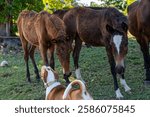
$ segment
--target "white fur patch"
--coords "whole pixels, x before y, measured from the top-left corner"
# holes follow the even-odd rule
[[[114,43],[116,47],[118,53],[118,55],[120,51],[120,47],[122,40],[122,35],[114,35],[113,40]]]
[[[93,99],[87,91],[85,85],[82,81],[78,80],[75,80],[69,84],[64,92],[63,97],[63,99],[66,99],[69,93],[72,88],[72,84],[77,81],[82,85],[82,96],[83,100],[93,100]]]
[[[93,100],[93,99],[89,93],[85,90],[85,91],[82,92],[83,101],[84,100]]]
[[[125,79],[120,78],[120,82],[121,84],[124,88],[126,92],[131,90],[131,89],[127,84],[125,80]]]
[[[119,88],[115,91],[116,95],[116,99],[117,97],[118,99],[123,98],[123,95],[121,93]]]
[[[62,84],[59,83],[61,82],[56,82],[54,83],[50,86],[46,88],[46,100],[49,93],[50,93],[52,89]]]
[[[63,99],[66,99],[69,93],[69,92],[72,88],[72,84],[70,83],[65,90],[63,95]]]
[[[82,82],[85,83],[85,82],[82,78],[80,68],[79,68],[75,70],[75,74],[78,80],[84,81]]]
[[[48,72],[47,81],[46,83],[52,82],[56,80],[53,72],[51,68],[52,67],[42,66],[46,68],[44,69]],[[62,84],[59,83],[61,82],[56,82],[54,83],[48,87],[46,89],[46,100],[49,93],[50,93],[52,89]]]
[[[82,81],[79,80],[79,81],[82,85],[82,90],[83,88],[82,92],[82,96],[83,100],[93,100],[93,99],[87,91],[85,85]]]
[[[80,80],[81,76],[80,68],[79,68],[75,70],[75,73],[78,80],[79,78]]]
[[[50,82],[55,81],[55,77],[53,72],[50,67],[46,67],[45,65],[45,69],[48,73],[47,79],[47,83]]]

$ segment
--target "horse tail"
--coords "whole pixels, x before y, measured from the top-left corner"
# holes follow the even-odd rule
[[[81,93],[87,90],[86,89],[86,88],[84,83],[80,80],[75,80],[69,84],[66,89],[63,95],[63,99],[67,99],[68,96],[72,89],[74,85],[79,85],[79,89]]]

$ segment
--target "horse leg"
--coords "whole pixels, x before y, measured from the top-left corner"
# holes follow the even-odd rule
[[[126,92],[131,93],[130,90],[131,92],[131,88],[128,86],[124,77],[124,74],[120,75],[120,82],[123,87],[124,87],[125,91]]]
[[[35,61],[34,56],[35,49],[36,47],[35,46],[31,46],[29,53],[30,51],[30,57],[34,67],[34,71],[36,75],[37,80],[40,80],[39,72]]]
[[[28,63],[29,57],[28,42],[23,38],[25,37],[21,36],[20,36],[22,44],[22,47],[24,51],[24,58],[26,66],[26,77],[29,83],[30,82],[31,82],[30,76],[29,65]]]
[[[78,79],[84,82],[85,84],[85,82],[82,78],[79,66],[78,61],[79,63],[79,56],[82,45],[82,42],[79,37],[76,37],[75,41],[75,45],[72,56],[73,56],[73,59],[75,68],[75,72],[77,79]]]
[[[39,46],[39,48],[43,62],[44,62],[44,65],[49,66],[48,61],[47,54],[47,50],[48,48],[44,46],[45,45],[41,43]]]
[[[144,82],[146,84],[150,84],[150,62],[149,49],[149,42],[147,41],[143,38],[144,39],[142,39],[139,41],[138,40],[137,38],[137,40],[139,43],[140,45],[141,50],[143,55],[144,61],[144,66],[146,73],[146,78]]]
[[[54,54],[54,45],[53,45],[48,49],[48,51],[49,49],[48,54],[50,61],[50,67],[53,69],[55,69]]]
[[[114,58],[111,52],[111,50],[106,47],[107,54],[109,62],[111,68],[111,72],[113,77],[114,83],[114,89],[116,94],[116,98],[119,99],[123,98],[123,96],[120,91],[117,80],[117,76],[115,68],[115,64],[116,66]]]
[[[63,77],[66,82],[66,84],[67,86],[70,82],[69,77],[71,76],[70,67],[70,53],[72,49],[71,46],[72,42],[71,44],[68,40],[68,42],[62,43],[56,43],[56,47],[55,45],[56,49],[56,53],[60,63],[63,69],[63,73],[64,77]]]

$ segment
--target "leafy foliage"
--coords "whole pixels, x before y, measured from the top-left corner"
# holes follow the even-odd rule
[[[0,0],[0,6],[3,6],[1,7],[0,8],[0,22],[6,22],[7,20],[6,16],[7,17],[9,15],[11,15],[13,20],[16,20],[18,16],[18,15],[21,11],[25,9],[38,11],[42,10],[44,6],[41,0]],[[11,2],[6,2],[6,1],[10,1]]]
[[[74,0],[43,0],[43,2],[45,6],[44,10],[45,10],[51,13],[56,10],[59,9],[66,9],[71,8],[74,6],[72,4],[76,1]]]
[[[15,24],[19,14],[22,10],[27,9],[25,10],[30,10],[41,11],[44,7],[42,0],[0,0],[0,23],[2,23],[9,22],[10,26],[10,29],[11,35],[14,35],[17,30],[16,24]]]
[[[120,11],[125,12],[125,11],[127,7],[127,1],[125,0],[98,0],[102,2],[101,4],[98,4],[94,2],[91,2],[91,5],[89,6],[94,7],[106,7],[110,6],[111,7],[115,7],[120,10]]]
[[[101,4],[104,6],[112,6],[117,8],[122,11],[124,11],[126,9],[127,5],[127,4],[126,0],[100,0],[105,3]]]

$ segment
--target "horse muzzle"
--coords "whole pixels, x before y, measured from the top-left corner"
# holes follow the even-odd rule
[[[116,69],[116,73],[121,75],[124,74],[125,70],[124,66],[118,65],[117,65],[115,69]]]

